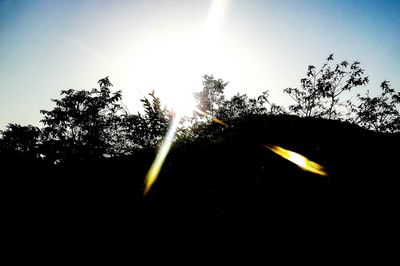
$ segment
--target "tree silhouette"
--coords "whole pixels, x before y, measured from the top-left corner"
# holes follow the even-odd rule
[[[141,101],[143,105],[144,110],[144,114],[128,115],[124,120],[125,132],[126,138],[130,140],[132,148],[139,148],[154,147],[159,144],[160,141],[167,131],[170,120],[170,115],[166,108],[162,107],[161,103],[160,98],[155,95],[154,91],[149,93],[150,99],[144,97]]]
[[[263,114],[267,113],[266,103],[268,103],[268,91],[266,91],[256,98],[250,98],[245,94],[241,95],[239,94],[235,95],[229,100],[223,101],[217,113],[217,116],[224,120],[229,120],[241,117],[244,117],[251,114]]]
[[[289,110],[298,115],[305,117],[321,117],[329,119],[337,119],[341,117],[341,113],[338,108],[345,105],[346,101],[339,98],[344,92],[349,91],[359,86],[369,83],[369,78],[364,75],[364,71],[360,66],[360,62],[356,61],[350,64],[345,60],[335,66],[331,66],[331,61],[333,61],[333,53],[326,59],[326,63],[317,71],[314,65],[310,65],[305,78],[301,79],[301,88],[285,88],[283,93],[287,93],[297,104],[289,106]]]
[[[39,146],[40,138],[40,129],[34,126],[30,125],[26,126],[22,126],[18,124],[14,124],[10,123],[12,124],[8,124],[5,131],[0,132],[1,139],[0,140],[0,152],[11,154],[16,154],[33,158],[38,158],[39,156],[38,150]]]
[[[380,132],[388,132],[393,133],[400,132],[400,114],[399,110],[400,102],[400,92],[396,93],[394,89],[390,87],[389,81],[384,80],[379,87],[382,89],[381,95],[374,97],[370,97],[369,92],[364,96],[357,95],[361,103],[353,109],[356,115],[355,122],[364,127],[370,129]]]
[[[155,150],[166,133],[171,120],[171,115],[153,91],[141,100],[143,111],[132,115],[123,107],[121,92],[111,92],[109,77],[99,80],[99,88],[90,91],[78,90],[63,90],[53,109],[42,111],[44,127],[41,131],[37,127],[11,124],[0,135],[0,158],[3,163],[2,182],[6,183],[8,204],[15,211],[6,216],[24,222],[18,224],[18,228],[39,228],[40,234],[47,231],[51,235],[67,228],[84,236],[91,229],[95,236],[106,227],[106,235],[127,235],[137,239],[142,231],[144,240],[153,239],[168,230],[175,236],[180,230],[169,230],[181,225],[183,221],[194,228],[207,226],[218,229],[233,226],[240,231],[227,230],[228,240],[216,242],[215,247],[227,244],[253,243],[249,236],[259,235],[264,240],[271,228],[281,225],[286,229],[289,221],[295,228],[314,227],[313,221],[322,217],[328,221],[335,217],[342,220],[366,199],[365,208],[371,214],[371,203],[392,193],[375,191],[376,186],[397,188],[397,158],[390,151],[399,149],[399,134],[379,134],[352,124],[318,118],[305,118],[285,114],[283,108],[268,101],[268,91],[254,98],[239,93],[228,100],[224,95],[225,82],[206,75],[203,90],[197,94],[198,106],[206,112],[198,122],[181,130],[171,148],[151,194],[143,199],[143,181],[155,157]],[[385,132],[399,132],[399,93],[394,92],[386,81],[381,85],[382,95],[373,98],[369,96],[359,97],[360,106],[352,106],[361,126]],[[322,176],[304,171],[292,163],[268,151],[263,144],[271,144],[295,151],[324,166],[330,176]],[[308,105],[298,111],[302,117],[306,114],[334,118],[338,111],[336,102],[331,112],[329,93],[324,94],[322,89],[314,91],[316,98],[305,101]],[[320,85],[333,79],[316,75],[311,67],[310,78],[317,76],[316,84],[328,91],[332,87]],[[375,206],[387,206],[388,213],[392,210],[395,200],[386,200]],[[230,125],[225,127],[211,121],[210,115]],[[184,232],[186,239],[200,239]],[[331,184],[348,185],[345,190]],[[240,235],[245,236],[245,241],[240,240]],[[353,85],[362,82],[354,80]],[[35,216],[39,219],[26,219]]]
[[[223,102],[224,98],[224,90],[228,83],[223,81],[222,79],[215,79],[213,75],[204,75],[203,78],[204,79],[202,83],[203,87],[201,91],[195,93],[195,98],[198,103],[198,107],[201,111],[206,112],[212,116],[216,116],[216,112]]]
[[[120,125],[121,119],[119,114],[125,112],[120,102],[121,98],[121,91],[113,92],[109,89],[112,85],[107,77],[98,81],[100,88],[89,91],[68,89],[61,91],[62,99],[53,99],[52,101],[56,103],[56,107],[52,111],[40,110],[44,117],[41,121],[45,126],[43,130],[44,148],[46,154],[54,159],[63,160],[67,158],[73,158],[77,156],[82,159],[83,157],[94,158],[100,158],[104,156],[110,156],[114,154],[115,143],[118,139],[118,129]]]
[[[225,99],[224,90],[228,83],[220,79],[215,79],[213,75],[204,75],[203,88],[200,92],[195,93],[195,98],[197,102],[197,107],[208,115],[204,120],[204,116],[197,116],[191,119],[192,125],[190,128],[184,128],[178,131],[180,141],[184,140],[188,141],[189,140],[211,138],[225,129],[220,125],[215,125],[210,118],[210,116],[218,119],[228,124],[236,123],[253,115],[257,115],[270,114],[277,115],[286,113],[283,107],[270,102],[268,99],[269,95],[267,91],[262,92],[258,97],[252,98],[249,97],[245,94],[236,94],[229,99]]]

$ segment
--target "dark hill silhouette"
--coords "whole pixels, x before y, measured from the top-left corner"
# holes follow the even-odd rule
[[[294,234],[306,231],[319,232],[332,236],[346,228],[371,224],[373,220],[392,223],[393,213],[398,186],[397,161],[396,151],[400,148],[399,135],[371,132],[350,123],[311,118],[301,118],[294,116],[249,115],[229,122],[230,127],[225,130],[192,142],[183,142],[175,144],[167,158],[158,180],[147,197],[143,198],[143,183],[145,175],[155,156],[154,148],[141,150],[130,156],[61,164],[46,163],[37,158],[22,159],[15,157],[2,158],[7,194],[8,213],[7,218],[14,231],[35,232],[41,235],[51,235],[54,231],[64,239],[85,237],[86,241],[108,245],[105,240],[120,241],[132,239],[136,243],[151,243],[154,238],[167,245],[171,238],[180,239],[181,243],[195,243],[206,240],[209,246],[217,247],[221,245],[235,247],[250,245],[262,246],[281,233]],[[268,150],[262,144],[278,145],[302,154],[324,166],[330,176],[320,176],[305,171]],[[205,135],[219,124],[213,124],[202,129]]]
[[[285,90],[296,102],[289,110],[269,102],[267,90],[254,99],[240,93],[227,100],[223,92],[227,83],[210,75],[204,75],[203,90],[194,94],[197,104],[195,116],[183,118],[192,125],[187,128],[180,124],[173,144],[156,181],[147,195],[143,197],[145,178],[167,131],[176,118],[176,114],[164,107],[154,92],[141,100],[144,113],[131,114],[122,102],[121,91],[112,92],[109,77],[99,80],[99,88],[90,91],[69,89],[61,91],[61,99],[52,99],[56,106],[51,110],[42,110],[44,128],[11,124],[0,135],[0,155],[6,207],[4,214],[6,223],[4,227],[13,240],[44,239],[53,247],[75,245],[84,250],[89,245],[105,251],[109,249],[136,250],[138,246],[154,248],[154,243],[160,247],[174,247],[178,249],[217,249],[226,248],[240,251],[244,248],[293,245],[302,247],[304,238],[314,243],[316,248],[338,241],[342,244],[352,236],[358,244],[370,244],[374,236],[391,235],[396,229],[396,205],[398,196],[397,152],[400,148],[398,95],[388,82],[381,83],[381,96],[358,96],[358,105],[341,98],[341,93],[369,83],[357,61],[350,65],[346,61],[331,67],[332,55],[319,71],[310,65],[306,78],[301,80],[301,88],[289,88]],[[271,144],[296,152],[323,166],[329,175],[319,175],[302,170],[296,165],[272,152]],[[351,78],[344,85],[339,81],[348,76]]]

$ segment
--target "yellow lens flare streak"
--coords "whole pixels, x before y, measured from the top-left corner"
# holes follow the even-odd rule
[[[175,117],[162,143],[154,161],[151,166],[146,176],[145,183],[144,196],[146,196],[150,190],[150,189],[154,183],[157,179],[162,167],[171,147],[174,138],[177,130],[178,124],[179,126],[180,117],[176,116],[178,117]]]
[[[226,127],[228,127],[228,125],[224,122],[217,118],[197,108],[195,108],[194,111],[210,119],[214,122]]]
[[[144,195],[145,196],[147,195],[155,181],[156,181],[158,177],[165,160],[169,152],[171,147],[179,125],[179,122],[182,117],[183,116],[177,115],[174,119],[167,133],[167,134],[162,143],[154,161],[151,166],[146,176],[145,182]],[[216,118],[205,112],[204,112],[197,108],[194,108],[194,111],[207,117],[211,119],[215,122],[228,128],[228,125],[222,121]]]
[[[219,119],[214,117],[210,118],[212,119],[212,121],[226,127],[228,127],[228,125]]]
[[[263,145],[267,148],[273,152],[288,160],[297,165],[304,170],[307,171],[323,176],[328,176],[328,174],[325,170],[325,168],[317,163],[312,161],[305,157],[297,153],[283,148],[278,146],[272,145]]]

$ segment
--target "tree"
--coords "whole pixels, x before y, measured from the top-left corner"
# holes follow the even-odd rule
[[[353,109],[356,115],[355,123],[356,122],[367,129],[371,129],[380,132],[389,132],[391,133],[400,132],[400,114],[399,110],[400,102],[400,92],[396,92],[390,85],[389,81],[384,80],[381,84],[380,87],[382,91],[380,96],[374,97],[370,97],[369,92],[364,96],[357,95],[360,103],[357,107]]]
[[[154,91],[149,93],[150,99],[144,97],[141,101],[143,105],[144,110],[144,114],[129,115],[124,118],[125,132],[126,136],[130,141],[132,148],[137,148],[154,147],[159,144],[162,138],[166,134],[170,120],[170,115],[166,108],[162,107],[161,103],[160,98],[155,95]]]
[[[199,92],[195,93],[195,98],[198,104],[197,107],[202,111],[207,113],[212,116],[215,116],[217,111],[223,102],[224,100],[224,90],[228,83],[223,81],[222,79],[215,79],[213,75],[203,75],[203,89]]]
[[[118,139],[121,117],[119,114],[125,112],[120,102],[121,98],[121,91],[113,92],[109,89],[112,85],[107,77],[98,81],[100,89],[93,89],[90,91],[69,89],[61,91],[62,100],[52,99],[56,106],[52,111],[40,110],[44,117],[41,121],[45,126],[43,130],[44,143],[43,147],[47,155],[52,155],[56,159],[62,160],[68,158],[78,157],[82,159],[84,157],[97,158],[105,156],[110,156],[114,154],[115,143]]]
[[[22,126],[18,124],[14,124],[10,123],[7,126],[5,131],[0,131],[1,138],[0,141],[0,151],[9,154],[17,154],[34,158],[39,158],[38,147],[39,143],[40,129],[34,126],[30,125],[26,126]]]
[[[314,65],[310,65],[305,78],[301,79],[301,88],[287,88],[283,90],[296,102],[294,105],[289,106],[289,110],[298,115],[306,117],[323,117],[329,119],[337,119],[341,117],[340,106],[344,106],[347,100],[341,100],[340,97],[344,92],[349,91],[361,85],[365,85],[369,82],[369,78],[364,75],[364,71],[360,66],[360,62],[356,61],[350,64],[345,60],[335,66],[331,66],[331,61],[333,61],[333,53],[326,59],[326,63],[317,71]]]
[[[237,122],[237,120],[245,119],[252,115],[272,114],[275,115],[287,113],[286,112],[283,107],[269,102],[268,98],[269,96],[268,91],[264,91],[258,97],[252,98],[249,97],[245,94],[239,94],[235,95],[229,99],[225,99],[224,90],[228,83],[220,79],[216,80],[212,75],[204,75],[203,90],[194,94],[198,104],[197,108],[208,114],[205,116],[198,116],[191,119],[191,125],[190,130],[185,129],[180,131],[180,139],[189,140],[187,139],[204,138],[211,137],[216,134],[217,134],[225,129],[221,125],[210,125],[211,121],[209,118],[212,117],[217,119],[228,125]]]
[[[222,109],[225,103],[224,89],[229,84],[221,79],[217,79],[212,75],[204,75],[202,84],[203,86],[202,90],[193,94],[197,103],[197,109],[205,113],[202,114],[197,113],[194,116],[189,118],[190,124],[191,124],[190,129],[184,127],[178,128],[178,137],[181,139],[194,139],[198,137],[200,132],[204,133],[204,129],[209,126],[211,122],[210,117],[217,118],[221,113],[221,107]]]
[[[265,104],[269,104],[271,107],[276,106],[269,103],[268,98],[268,91],[264,91],[263,93],[256,98],[250,98],[245,94],[238,94],[233,96],[230,100],[226,100],[221,104],[220,108],[217,113],[218,117],[223,120],[228,120],[238,118],[245,117],[249,115],[257,115],[269,113]]]

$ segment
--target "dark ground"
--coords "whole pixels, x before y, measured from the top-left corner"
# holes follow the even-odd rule
[[[7,236],[7,246],[15,250],[43,245],[43,250],[81,252],[93,248],[99,252],[116,249],[123,253],[142,248],[201,251],[222,250],[238,251],[249,248],[259,252],[272,252],[276,249],[304,248],[310,251],[328,250],[332,256],[347,250],[353,252],[361,246],[368,250],[390,245],[398,230],[398,158],[397,153],[400,149],[400,136],[374,133],[346,123],[293,117],[255,117],[236,124],[222,133],[188,144],[176,145],[168,156],[159,178],[146,198],[142,197],[144,177],[154,157],[154,151],[142,151],[131,157],[89,162],[69,165],[49,165],[44,162],[7,157],[2,159],[5,202],[3,231]],[[324,166],[330,175],[325,177],[306,172],[263,147],[262,144],[275,144],[302,154]]]

